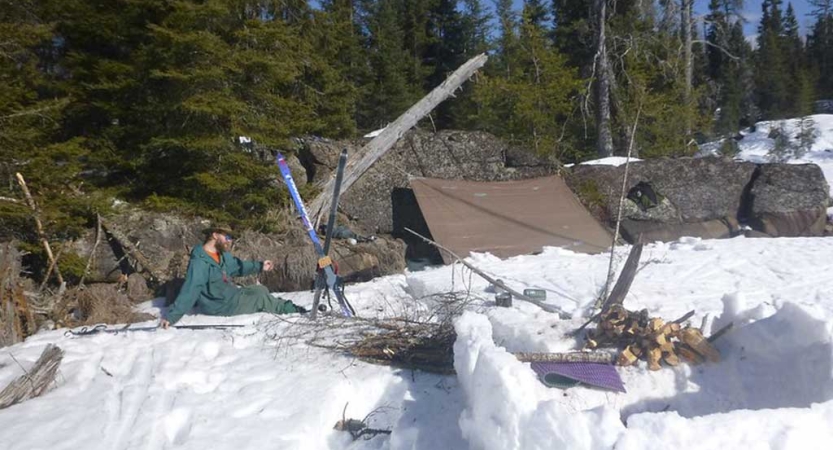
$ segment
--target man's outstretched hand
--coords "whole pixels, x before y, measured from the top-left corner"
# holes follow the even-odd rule
[[[160,323],[160,327],[164,329],[168,329],[170,327],[170,323],[169,321],[165,319],[161,319]]]
[[[272,270],[274,266],[272,261],[270,260],[265,260],[263,263],[262,271],[267,272]]]

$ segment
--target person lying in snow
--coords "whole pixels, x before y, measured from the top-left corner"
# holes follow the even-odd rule
[[[223,226],[215,226],[205,230],[206,237],[203,245],[195,247],[191,253],[184,284],[175,301],[159,324],[166,329],[176,322],[196,305],[200,306],[201,312],[208,315],[227,316],[263,312],[279,314],[306,312],[304,308],[296,305],[289,301],[271,296],[265,286],[257,285],[239,287],[233,283],[232,277],[244,276],[260,272],[272,271],[273,261],[242,261],[229,253],[229,248],[233,239],[231,229]]]

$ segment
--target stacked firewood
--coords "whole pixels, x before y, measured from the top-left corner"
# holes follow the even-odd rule
[[[636,312],[630,311],[618,304],[613,304],[602,313],[597,327],[588,333],[585,348],[590,349],[605,347],[614,347],[623,348],[617,360],[617,365],[628,366],[633,364],[640,358],[646,360],[651,370],[660,370],[662,361],[671,366],[676,366],[683,360],[696,365],[706,360],[716,362],[720,360],[720,354],[703,335],[701,329],[682,325],[694,312],[672,322],[666,322],[660,318],[649,318],[647,310]]]

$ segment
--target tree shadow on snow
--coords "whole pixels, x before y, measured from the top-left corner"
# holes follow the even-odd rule
[[[739,328],[723,337],[716,344],[722,355],[722,361],[716,364],[710,363],[692,367],[691,375],[687,377],[684,370],[676,369],[678,390],[683,391],[691,382],[699,387],[698,392],[684,392],[671,397],[645,400],[624,408],[621,415],[625,419],[633,414],[643,412],[674,411],[687,418],[742,409],[753,410],[796,407],[801,408],[833,399],[833,344],[825,323],[812,317],[797,305],[787,304],[774,315]]]

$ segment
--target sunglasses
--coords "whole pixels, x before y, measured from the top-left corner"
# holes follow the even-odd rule
[[[234,240],[234,237],[232,235],[226,234],[225,233],[225,238],[230,241]]]

